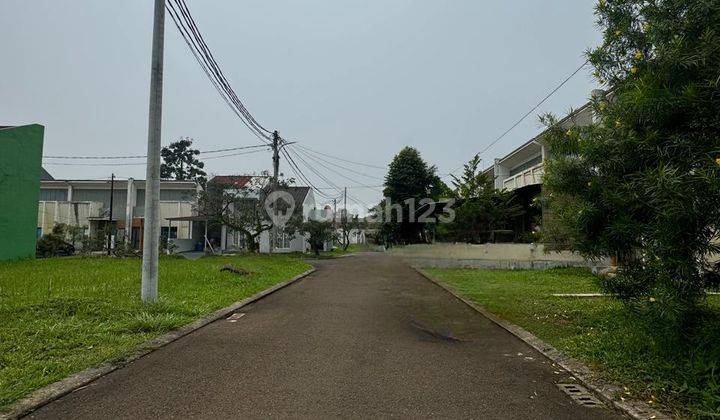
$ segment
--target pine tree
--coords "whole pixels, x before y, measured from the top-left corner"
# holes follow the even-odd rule
[[[192,148],[193,139],[187,138],[181,139],[172,143],[168,146],[162,148],[161,155],[163,162],[161,165],[161,178],[165,179],[186,180],[191,180],[199,182],[202,186],[206,184],[206,172],[203,171],[204,165],[197,157],[201,151]]]

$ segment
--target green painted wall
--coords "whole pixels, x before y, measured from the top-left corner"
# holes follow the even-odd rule
[[[44,126],[38,125],[28,125],[16,127],[0,128],[0,261],[32,257],[35,255],[41,164],[43,145]]]

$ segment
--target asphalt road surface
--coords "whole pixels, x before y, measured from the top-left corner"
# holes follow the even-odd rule
[[[326,418],[356,418],[379,417],[421,418],[575,419],[622,418],[618,413],[606,408],[589,408],[579,405],[555,385],[572,381],[569,374],[517,339],[418,274],[400,260],[387,255],[368,253],[346,258],[319,261],[316,273],[241,310],[245,314],[232,322],[223,318],[34,412],[30,417],[43,418],[255,418],[259,417]]]

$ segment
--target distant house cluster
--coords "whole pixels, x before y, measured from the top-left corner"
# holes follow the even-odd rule
[[[145,181],[130,178],[122,180],[55,179],[43,169],[38,204],[37,237],[49,232],[59,223],[84,228],[84,233],[90,237],[107,232],[112,225],[112,246],[123,243],[137,250],[142,249],[144,240]],[[201,187],[194,181],[162,180],[160,184],[160,202],[161,236],[171,244],[174,252],[198,251],[231,252],[247,250],[244,235],[224,225],[215,223],[198,213],[198,194]],[[309,249],[306,238],[300,234],[287,232],[281,228],[274,228],[259,234],[259,252],[268,253],[303,252]],[[296,211],[301,213],[304,218],[312,217],[317,211],[314,195],[310,187],[292,186],[283,188],[293,199]],[[246,187],[255,176],[215,176],[209,181],[239,189]]]

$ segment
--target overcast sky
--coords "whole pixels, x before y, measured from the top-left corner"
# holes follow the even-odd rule
[[[308,0],[302,1],[230,0],[186,0],[200,28],[236,92],[261,124],[318,151],[357,161],[384,167],[405,144],[418,148],[426,160],[444,173],[456,168],[497,137],[583,62],[583,52],[600,41],[590,0],[525,0],[503,1],[455,0]],[[0,125],[43,124],[45,128],[45,155],[102,155],[145,154],[152,26],[152,0],[1,0],[0,5],[0,42],[3,60],[0,69]],[[166,24],[163,145],[184,136],[192,137],[200,150],[258,144],[259,140],[246,129],[212,88],[168,17]],[[584,69],[537,111],[562,114],[583,104],[596,84]],[[57,178],[100,178],[114,172],[121,177],[145,178],[144,166],[59,166],[46,164],[46,169]],[[239,174],[271,169],[269,152],[206,161],[209,174]],[[536,115],[528,119],[482,156],[485,166],[541,131]],[[381,185],[384,170],[341,164],[369,176],[340,171],[363,185]],[[370,188],[350,188],[352,196],[370,204],[376,203],[382,194]],[[354,182],[317,166],[334,184],[352,186]],[[305,171],[318,187],[328,187],[328,183]],[[284,160],[280,171],[292,175]]]

